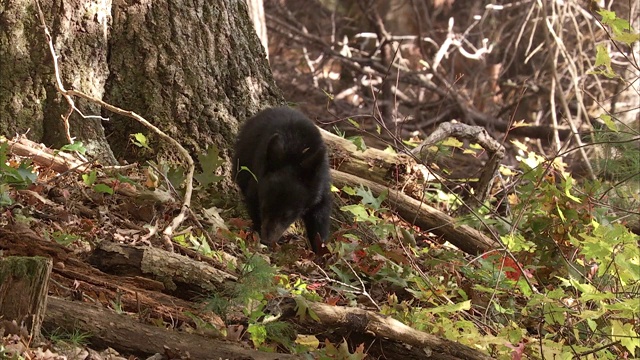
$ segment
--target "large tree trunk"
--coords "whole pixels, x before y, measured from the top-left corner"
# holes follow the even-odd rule
[[[102,99],[123,109],[136,112],[181,143],[194,154],[200,153],[211,144],[217,145],[223,158],[227,157],[240,121],[264,107],[282,102],[283,98],[272,77],[264,51],[249,18],[245,1],[228,0],[207,2],[167,0],[111,3],[111,1],[71,0],[54,1],[41,0],[42,7],[60,63],[63,85]],[[0,0],[0,135],[10,136],[29,130],[29,139],[60,147],[65,141],[62,117],[69,107],[56,90],[53,63],[36,8],[31,0]],[[151,135],[152,152],[139,153],[137,148],[130,145],[130,134],[138,132],[150,135],[149,131],[133,120],[103,111],[110,120],[84,119],[75,112],[71,117],[71,135],[82,141],[92,154],[106,162],[113,162],[112,149],[117,158],[132,160],[151,158],[160,153],[172,157],[175,151]],[[76,99],[78,107],[85,115],[101,115],[99,106]],[[110,146],[105,142],[104,125]]]
[[[260,40],[268,58],[268,38],[263,0],[247,0],[247,5],[249,10],[249,14],[251,19],[253,23],[254,28]]]
[[[0,0],[0,135],[11,136],[27,132],[30,139],[50,145],[57,148],[67,143],[62,117],[70,107],[55,89],[55,74],[52,59],[34,2],[30,0]],[[102,98],[108,73],[107,58],[107,40],[110,18],[111,0],[96,2],[76,0],[52,1],[40,1],[46,21],[59,57],[61,78],[65,87],[77,89],[97,98]],[[104,131],[98,118],[83,119],[76,111],[69,119],[71,136],[83,142],[89,153],[107,163],[115,161],[105,139]],[[100,115],[100,106],[76,99],[76,106],[85,115]]]
[[[202,152],[206,145],[214,143],[222,150],[231,148],[239,120],[243,120],[261,108],[282,101],[282,95],[274,82],[262,47],[249,18],[246,3],[242,1],[187,2],[167,0],[138,2],[131,5],[115,5],[113,11],[113,30],[110,42],[110,76],[107,82],[105,100],[142,114],[194,153]],[[135,149],[127,145],[129,134],[144,129],[133,121],[112,115],[113,120],[105,128],[114,135],[111,141],[117,156],[136,159]]]

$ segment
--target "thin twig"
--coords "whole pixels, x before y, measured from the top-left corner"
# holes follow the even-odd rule
[[[361,285],[361,288],[358,288],[350,284],[339,281],[331,278],[322,267],[315,263],[312,264],[324,275],[326,281],[331,283],[338,284],[344,288],[340,290],[350,293],[362,295],[368,298],[370,301],[376,308],[379,312],[381,310],[380,306],[376,303],[366,289],[365,284],[348,262],[343,262],[348,266],[359,281]]]

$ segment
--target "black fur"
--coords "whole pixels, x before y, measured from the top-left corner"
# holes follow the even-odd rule
[[[235,180],[243,194],[248,212],[253,222],[254,229],[260,233],[261,241],[268,245],[278,241],[286,229],[298,218],[302,218],[314,252],[319,253],[321,244],[328,239],[332,201],[332,196],[330,192],[330,177],[326,146],[317,127],[302,113],[286,107],[266,109],[246,121],[238,134],[233,161],[233,172],[236,176]],[[243,170],[243,166],[251,171]]]

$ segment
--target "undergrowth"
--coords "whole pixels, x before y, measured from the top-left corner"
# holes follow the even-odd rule
[[[607,183],[592,181],[576,182],[559,159],[545,159],[519,143],[519,168],[509,169],[512,175],[507,210],[500,213],[489,211],[492,201],[488,201],[481,216],[469,216],[459,221],[479,228],[490,227],[498,234],[503,246],[479,257],[471,257],[449,246],[428,241],[412,227],[394,221],[391,209],[385,207],[386,194],[375,195],[363,187],[340,189],[341,195],[360,200],[340,208],[370,232],[366,239],[357,227],[349,226],[339,230],[329,246],[331,257],[321,277],[317,272],[309,277],[294,274],[297,267],[292,258],[276,269],[243,245],[247,262],[239,269],[242,275],[239,284],[222,297],[213,298],[209,305],[219,314],[243,313],[248,322],[247,332],[256,348],[273,349],[281,346],[292,352],[315,350],[316,354],[342,353],[357,357],[362,350],[327,344],[324,336],[298,337],[288,325],[271,319],[266,307],[270,298],[287,295],[344,306],[363,306],[393,317],[418,330],[459,342],[484,351],[500,359],[510,359],[517,355],[532,358],[583,359],[610,359],[629,358],[640,355],[638,320],[640,316],[640,255],[638,251],[638,237],[622,224],[620,213],[601,200],[601,193],[607,190]],[[377,240],[371,243],[371,233]],[[244,245],[244,238],[236,239]]]
[[[519,150],[518,167],[502,169],[507,185],[500,212],[493,209],[498,199],[491,199],[473,214],[457,221],[481,229],[492,229],[503,246],[477,257],[469,256],[398,219],[387,205],[387,193],[375,194],[363,186],[337,189],[341,196],[351,200],[339,208],[351,221],[334,233],[334,240],[327,245],[331,254],[324,268],[302,262],[292,252],[284,251],[273,255],[277,267],[258,252],[256,240],[244,232],[219,229],[238,250],[239,262],[227,264],[239,277],[238,282],[208,299],[208,309],[220,315],[227,324],[242,322],[245,326],[238,336],[248,338],[255,348],[271,351],[279,349],[294,353],[313,352],[324,357],[361,358],[366,352],[362,347],[348,347],[346,342],[331,342],[326,335],[299,336],[290,324],[282,321],[268,308],[270,300],[283,296],[298,298],[298,308],[305,308],[303,299],[336,305],[364,307],[392,317],[416,329],[462,343],[501,359],[525,356],[534,359],[614,359],[640,357],[640,259],[638,237],[623,225],[629,213],[621,209],[638,203],[637,184],[633,177],[578,182],[565,170],[566,166],[558,159],[547,159],[514,141]],[[8,164],[6,160],[6,147],[0,147],[0,155],[6,162],[0,170],[5,206],[12,203],[15,189],[27,187],[34,177],[29,164]],[[222,258],[219,251],[211,249],[200,235],[180,235],[175,239],[205,255]],[[73,234],[55,233],[51,237],[61,243],[77,241]],[[96,187],[90,175],[82,179],[98,193],[108,194]],[[69,340],[82,340],[83,336],[72,336]]]
[[[638,170],[637,133],[620,133],[611,118],[604,118],[607,128],[602,130],[595,141],[608,144],[602,153],[610,155],[596,160],[596,169],[602,169],[600,180],[575,180],[566,170],[566,165],[558,158],[547,159],[518,142],[512,142],[518,150],[518,167],[500,169],[504,177],[504,198],[491,198],[472,214],[456,220],[478,229],[491,229],[502,246],[480,256],[470,256],[398,220],[386,203],[387,194],[374,194],[365,187],[345,187],[337,190],[343,198],[357,199],[339,208],[353,221],[334,233],[334,240],[328,244],[329,262],[322,268],[311,266],[305,269],[291,253],[273,254],[277,267],[257,253],[255,241],[244,231],[229,231],[219,224],[218,228],[238,250],[240,262],[227,264],[239,275],[238,282],[208,299],[208,309],[220,315],[226,323],[242,323],[247,327],[239,336],[246,336],[256,348],[272,351],[281,348],[293,353],[313,351],[320,357],[360,358],[364,356],[363,347],[350,348],[344,343],[330,343],[324,335],[298,336],[290,324],[279,320],[268,308],[269,300],[286,295],[299,299],[298,306],[304,307],[302,299],[337,305],[366,307],[392,317],[416,329],[462,343],[501,359],[527,357],[533,359],[615,359],[640,357],[640,257],[638,237],[625,226],[627,218],[638,215]],[[0,145],[0,207],[13,205],[16,191],[29,187],[36,180],[30,161],[15,164],[7,159],[7,145]],[[213,148],[199,160],[207,170],[195,177],[204,189],[220,180],[215,171],[221,164],[217,149]],[[182,234],[174,240],[207,256],[219,256],[200,235]],[[111,187],[96,183],[94,172],[83,176],[84,183],[98,193],[113,194]],[[64,336],[52,335],[52,340],[83,344],[86,334],[76,333]],[[436,200],[451,208],[460,206],[460,199],[441,196],[444,192],[438,188]],[[162,174],[178,188],[183,177],[172,169],[164,169]],[[61,244],[78,240],[73,234],[55,232],[50,236]],[[142,147],[144,137],[136,136],[136,140]],[[211,212],[211,218],[219,219],[219,214]],[[360,138],[356,146],[365,148]]]

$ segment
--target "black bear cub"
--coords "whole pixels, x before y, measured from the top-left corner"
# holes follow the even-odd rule
[[[326,146],[317,127],[302,113],[286,107],[265,109],[245,122],[238,134],[233,161],[233,172],[235,180],[243,194],[248,212],[253,222],[254,229],[259,232],[262,242],[269,245],[278,241],[286,229],[297,219],[303,219],[313,251],[318,253],[322,244],[328,238],[332,203],[330,189],[330,177]]]

